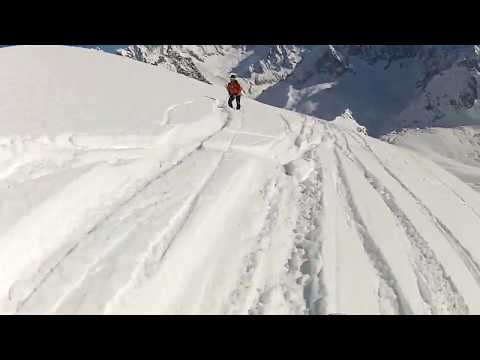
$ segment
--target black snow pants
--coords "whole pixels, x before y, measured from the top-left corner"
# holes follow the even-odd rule
[[[239,110],[240,110],[240,100],[241,96],[239,95],[230,95],[228,102],[229,107],[232,108],[233,108],[233,101],[235,98],[237,106],[236,109]]]

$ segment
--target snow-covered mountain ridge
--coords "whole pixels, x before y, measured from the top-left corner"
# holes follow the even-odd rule
[[[83,314],[480,314],[480,194],[441,167],[414,152],[370,137],[356,124],[351,111],[327,121],[245,99],[241,112],[226,108],[223,87],[209,85],[169,71],[94,50],[55,46],[21,46],[0,49],[0,95],[2,99],[0,137],[0,313]]]
[[[202,81],[218,84],[225,82],[230,72],[235,72],[245,80],[245,86],[252,96],[265,103],[331,120],[347,109],[351,110],[361,124],[366,126],[371,134],[381,135],[395,129],[417,127],[445,126],[450,127],[480,123],[479,96],[480,47],[471,45],[316,45],[309,46],[287,45],[254,46],[212,45],[208,46],[186,45],[136,45],[120,51],[122,55],[152,64],[160,65]]]

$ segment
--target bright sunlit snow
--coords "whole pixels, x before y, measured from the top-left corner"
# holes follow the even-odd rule
[[[119,56],[81,48],[50,46],[23,46],[0,49],[0,199],[0,313],[81,314],[480,314],[480,194],[467,184],[418,153],[367,136],[348,111],[331,123],[243,98],[241,112],[225,107],[225,89]]]

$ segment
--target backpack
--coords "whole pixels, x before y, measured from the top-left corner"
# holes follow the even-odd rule
[[[232,80],[229,84],[228,82],[227,88],[229,95],[234,96],[239,96],[241,93],[242,88],[237,80]]]

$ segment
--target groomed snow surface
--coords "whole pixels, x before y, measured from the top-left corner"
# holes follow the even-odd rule
[[[376,314],[480,314],[480,194],[453,175],[417,153],[369,137],[343,117],[331,123],[244,99],[242,111],[232,111],[225,106],[225,90],[138,62],[92,50],[65,47],[29,46],[0,49],[0,243],[0,312],[6,314]]]

